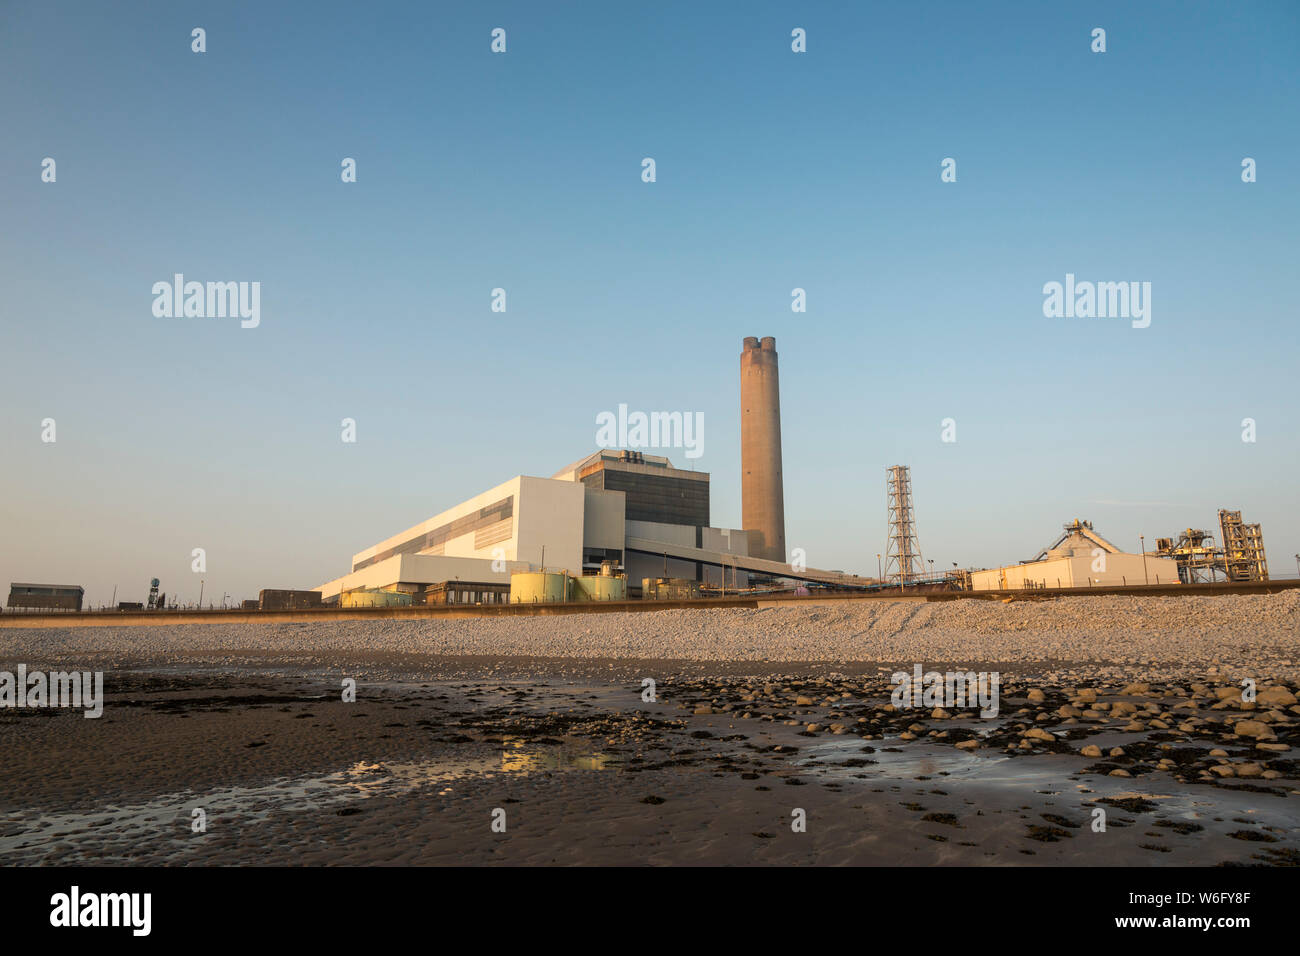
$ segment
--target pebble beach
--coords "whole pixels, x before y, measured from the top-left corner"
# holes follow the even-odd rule
[[[847,601],[779,607],[480,619],[0,630],[0,669],[77,667],[105,671],[106,703],[101,720],[57,710],[0,710],[0,743],[13,760],[0,785],[0,848],[7,863],[310,864],[437,863],[783,863],[1094,865],[1292,865],[1300,861],[1300,592],[1182,598],[1105,596],[1023,601]],[[915,666],[999,673],[1002,703],[995,718],[965,706],[894,706],[895,673]],[[356,682],[356,702],[342,700],[344,681]],[[204,810],[205,831],[191,828],[195,808]]]

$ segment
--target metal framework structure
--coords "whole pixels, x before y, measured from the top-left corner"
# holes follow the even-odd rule
[[[1217,546],[1213,534],[1203,529],[1185,529],[1178,538],[1157,538],[1156,556],[1173,558],[1177,564],[1181,583],[1213,582],[1218,574],[1230,582],[1265,581],[1269,579],[1261,528],[1258,523],[1246,524],[1241,520],[1241,512],[1222,509],[1218,512],[1222,547]]]
[[[1243,524],[1240,511],[1228,511],[1222,509],[1218,511],[1224,555],[1224,569],[1229,581],[1268,581],[1267,564],[1260,523]]]
[[[909,466],[898,465],[887,468],[889,537],[887,542],[884,575],[886,581],[903,585],[920,582],[925,579],[924,564],[916,533]]]
[[[1189,528],[1184,530],[1176,540],[1171,538],[1156,538],[1156,556],[1174,559],[1177,563],[1180,582],[1185,584],[1213,582],[1215,570],[1221,568],[1222,552],[1216,547],[1214,537],[1207,530]]]

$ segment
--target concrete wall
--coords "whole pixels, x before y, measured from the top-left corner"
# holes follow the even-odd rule
[[[583,524],[583,546],[587,548],[612,549],[622,551],[625,545],[625,493],[618,491],[599,491],[583,485],[585,492]]]
[[[1105,554],[1105,566],[1103,571],[1093,570],[1094,561],[1091,556],[1072,556],[1074,586],[1081,587],[1093,586],[1137,585],[1146,584],[1178,584],[1177,563],[1173,559],[1145,557],[1145,569],[1143,555],[1131,553]]]
[[[708,527],[701,529],[701,545],[704,549],[748,556],[750,534],[745,530]]]
[[[765,336],[760,343],[756,337],[745,338],[741,359],[742,525],[754,534],[750,541],[751,556],[782,562],[787,560],[785,536],[778,361],[774,338]]]
[[[696,547],[696,530],[694,526],[630,520],[625,522],[625,534],[628,536],[650,538],[655,540],[690,547]]]
[[[662,555],[625,554],[625,567],[629,584],[638,586],[644,577],[678,577],[694,579],[696,574],[696,563],[669,558],[667,562],[667,575],[664,571],[665,564]],[[627,536],[642,537],[686,546],[695,547],[696,529],[691,526],[639,521],[626,521],[625,532]]]
[[[1061,587],[1074,587],[1070,557],[1027,564],[1009,566],[972,573],[972,589],[978,590],[1020,589],[1032,582],[1036,587],[1044,582],[1050,587]]]
[[[652,539],[672,544],[746,556],[750,554],[750,543],[753,537],[748,531],[639,521],[627,521],[625,532],[628,536]],[[693,579],[698,579],[716,586],[722,583],[722,569],[708,566],[697,567],[696,562],[669,558],[667,576]],[[630,554],[624,559],[629,582],[638,583],[645,577],[664,577],[664,560],[662,556]],[[734,576],[735,586],[744,587],[750,582],[748,573],[739,569]],[[726,587],[733,587],[733,573],[729,568],[726,573]]]
[[[749,533],[743,529],[701,528],[701,547],[709,550],[745,556],[749,556]],[[746,571],[725,569],[725,587],[747,587],[749,582],[749,575]],[[703,582],[716,586],[723,583],[723,569],[706,566],[703,569]]]
[[[545,566],[549,569],[581,573],[584,516],[586,504],[586,488],[581,483],[532,477],[517,478],[519,490],[516,501],[514,554],[508,552],[506,557],[528,562],[541,568],[545,547]]]

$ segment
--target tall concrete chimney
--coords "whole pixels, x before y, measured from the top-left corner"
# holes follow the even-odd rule
[[[775,339],[769,336],[762,339],[747,336],[741,356],[741,382],[742,524],[750,533],[750,556],[786,562],[778,367]]]

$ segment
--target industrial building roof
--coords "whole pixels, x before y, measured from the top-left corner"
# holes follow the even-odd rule
[[[636,464],[678,470],[672,464],[669,458],[662,456],[650,455],[618,449],[601,449],[562,468],[551,477],[554,479],[573,480],[578,472],[599,461],[633,463],[628,460],[627,455],[637,455]]]
[[[1044,560],[1050,557],[1067,556],[1077,551],[1088,552],[1094,547],[1099,547],[1104,551],[1114,554],[1122,553],[1120,549],[1093,530],[1091,522],[1084,520],[1077,519],[1063,526],[1063,531],[1054,542],[1042,550],[1036,557],[1025,563],[1032,563]]]

